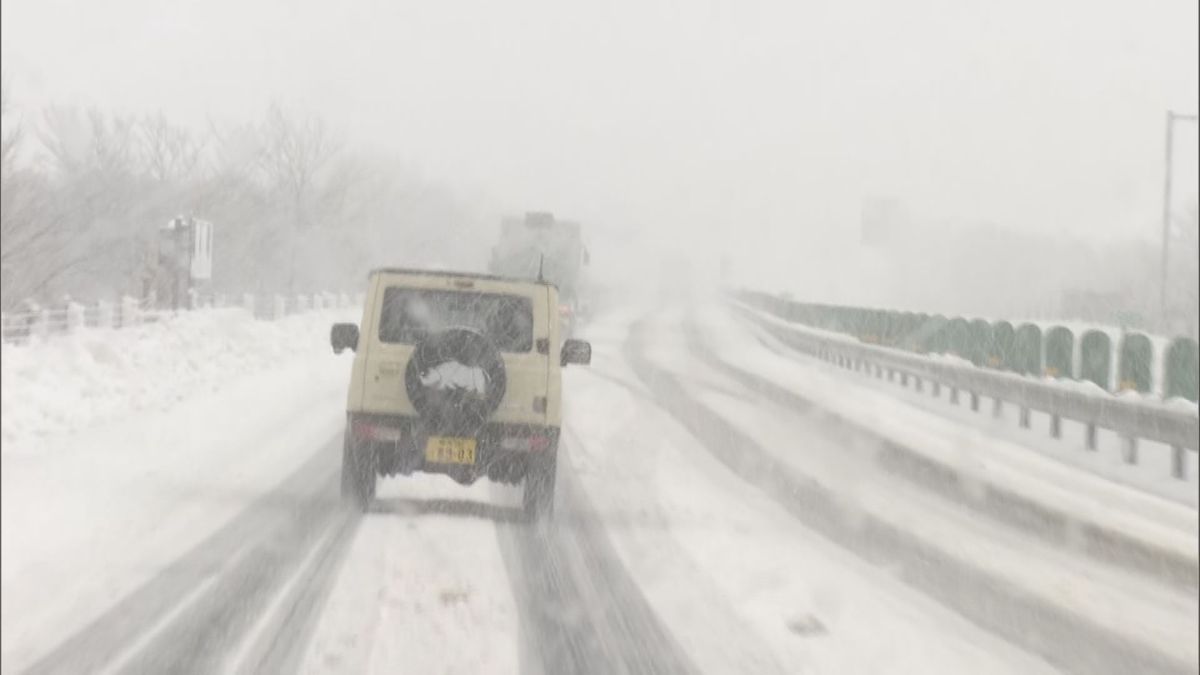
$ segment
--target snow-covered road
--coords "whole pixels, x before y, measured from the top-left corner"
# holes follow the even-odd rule
[[[197,384],[168,404],[122,408],[109,402],[86,424],[51,426],[43,421],[63,414],[42,382],[28,411],[7,399],[21,392],[6,384],[5,413],[27,421],[6,431],[3,458],[2,672],[607,673],[909,673],[1196,672],[1197,593],[1051,543],[881,469],[861,441],[732,377],[730,367],[761,379],[804,366],[760,346],[752,361],[717,362],[710,354],[746,337],[721,309],[613,307],[581,330],[594,346],[593,366],[564,371],[565,426],[555,520],[535,527],[520,519],[520,491],[483,482],[465,488],[440,475],[382,480],[375,506],[363,516],[343,508],[336,494],[348,358],[327,353],[328,315],[314,315],[273,334],[297,345],[265,352],[258,362],[213,359],[183,372]],[[261,341],[264,329],[228,320],[222,327]],[[130,364],[124,377],[150,377],[157,361],[148,355],[144,372]],[[21,376],[37,378],[27,361]]]

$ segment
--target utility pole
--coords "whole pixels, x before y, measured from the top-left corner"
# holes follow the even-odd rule
[[[1161,326],[1164,331],[1168,329],[1168,282],[1169,246],[1172,215],[1171,193],[1172,189],[1173,157],[1173,130],[1175,121],[1184,121],[1197,122],[1197,115],[1177,114],[1169,109],[1167,112],[1164,184],[1164,195],[1162,219],[1163,230],[1162,235],[1160,297],[1160,316]]]

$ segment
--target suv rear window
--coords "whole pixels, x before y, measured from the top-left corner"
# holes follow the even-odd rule
[[[414,344],[431,333],[451,328],[468,328],[479,332],[492,341],[501,352],[529,352],[533,345],[533,326],[532,303],[530,297],[462,291],[390,287],[385,289],[380,321],[379,339],[386,343]]]

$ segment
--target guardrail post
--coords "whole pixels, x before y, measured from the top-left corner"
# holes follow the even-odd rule
[[[1051,415],[1050,433],[1052,438],[1059,439],[1061,438],[1061,418],[1057,415]]]
[[[67,326],[68,332],[74,333],[84,326],[85,321],[84,308],[81,304],[74,302],[69,302],[67,308]]]
[[[97,322],[99,327],[106,328],[110,328],[114,327],[115,314],[113,305],[110,301],[100,300],[97,304]]]
[[[1027,407],[1021,407],[1019,414],[1019,427],[1027,429],[1031,427],[1031,410]]]
[[[51,326],[51,311],[47,308],[41,308],[36,315],[36,322],[31,333],[36,336],[44,339],[50,334]]]
[[[272,318],[276,320],[283,318],[285,316],[287,307],[286,299],[280,295],[274,295],[273,312]]]
[[[908,386],[908,374],[904,372],[900,372],[900,380],[901,386],[906,387]]]
[[[1003,403],[1001,399],[995,398],[993,405],[993,417],[1000,418],[1002,414]]]
[[[978,412],[980,403],[980,397],[978,393],[972,391],[970,394],[970,404],[972,412]]]
[[[1138,442],[1136,438],[1129,437],[1124,439],[1124,459],[1127,464],[1136,465],[1138,462]]]
[[[922,378],[918,377],[914,377],[914,385],[915,391],[919,392],[923,392],[923,382]]]
[[[959,402],[959,391],[957,387],[952,387],[950,393],[950,403],[953,405],[957,405]]]
[[[1093,423],[1088,423],[1086,426],[1085,441],[1086,448],[1091,451],[1095,451],[1097,448],[1097,426]]]
[[[941,388],[941,383],[935,380],[931,382],[932,388],[932,396],[940,398]]]
[[[129,296],[122,296],[121,301],[121,310],[120,327],[122,328],[136,325],[140,321],[138,300]]]
[[[1186,450],[1178,446],[1171,446],[1172,458],[1172,477],[1179,479],[1186,479]]]

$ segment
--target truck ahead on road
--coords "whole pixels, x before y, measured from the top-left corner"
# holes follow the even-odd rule
[[[555,285],[559,291],[560,310],[566,335],[570,335],[577,318],[584,308],[585,285],[584,268],[589,264],[589,255],[583,239],[580,223],[557,219],[551,212],[529,212],[520,218],[507,218],[502,221],[500,239],[492,251],[488,272],[501,276],[532,279],[541,278]]]

